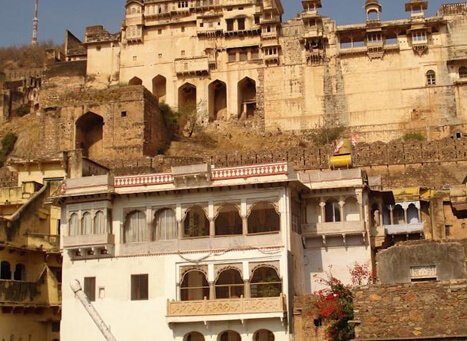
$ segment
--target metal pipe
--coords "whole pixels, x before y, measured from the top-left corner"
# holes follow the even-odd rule
[[[89,300],[87,296],[83,291],[81,285],[79,281],[75,279],[69,283],[72,290],[83,306],[103,335],[107,341],[116,341],[116,339],[111,332],[109,327],[105,323],[102,318],[94,307]]]

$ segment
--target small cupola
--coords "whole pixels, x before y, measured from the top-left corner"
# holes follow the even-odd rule
[[[409,1],[405,3],[405,10],[406,12],[410,12],[411,16],[411,18],[418,17],[424,17],[424,11],[427,10],[428,6],[428,1],[424,0],[409,0]]]
[[[365,5],[365,9],[367,21],[380,21],[380,15],[382,11],[382,7],[379,2],[378,0],[366,0]]]

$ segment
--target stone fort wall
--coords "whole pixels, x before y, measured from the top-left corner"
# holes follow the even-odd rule
[[[375,285],[368,287],[361,287],[353,289],[355,320],[359,323],[356,327],[356,340],[383,338],[389,339],[394,338],[408,339],[413,338],[451,336],[453,340],[465,340],[467,336],[467,285],[467,279],[442,282],[426,282],[392,285]]]

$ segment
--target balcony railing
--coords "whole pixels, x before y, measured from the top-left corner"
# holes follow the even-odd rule
[[[17,304],[26,303],[46,303],[44,302],[39,302],[41,292],[40,291],[41,284],[37,282],[30,282],[7,280],[0,280],[0,302],[5,303],[13,303]]]
[[[175,70],[178,75],[187,74],[200,74],[209,72],[209,65],[207,57],[199,57],[195,58],[187,58],[175,59],[174,64],[175,62]]]
[[[404,224],[388,225],[384,225],[384,228],[387,235],[409,234],[415,234],[420,233],[420,234],[424,232],[424,224],[422,223],[413,223],[411,224]]]
[[[102,234],[100,235],[88,235],[66,236],[63,237],[63,247],[66,248],[89,247],[95,246],[114,245],[114,234]]]
[[[285,300],[285,295],[277,297],[251,298],[240,298],[190,301],[168,301],[167,310],[167,317],[169,322],[185,322],[215,320],[221,318],[224,320],[256,318],[273,317],[283,317],[286,311]]]
[[[365,228],[364,221],[347,221],[343,222],[329,222],[313,224],[305,224],[302,228],[305,235],[313,236],[324,235],[331,235],[354,234],[361,234],[365,232]]]

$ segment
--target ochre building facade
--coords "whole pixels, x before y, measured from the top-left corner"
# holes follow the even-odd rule
[[[283,6],[279,0],[196,0],[186,1],[130,0],[126,2],[125,17],[120,33],[111,34],[101,26],[88,27],[83,44],[69,33],[66,43],[66,60],[71,61],[86,61],[87,87],[104,88],[117,84],[144,85],[158,99],[181,111],[195,111],[201,122],[258,117],[267,129],[302,130],[337,123],[348,126],[365,140],[388,140],[399,137],[405,132],[419,132],[435,138],[441,127],[451,126],[447,133],[462,131],[467,118],[466,105],[467,60],[466,36],[467,30],[466,3],[443,5],[434,17],[425,17],[428,1],[411,0],[406,3],[407,19],[383,21],[382,7],[377,0],[367,0],[364,5],[365,22],[351,25],[338,25],[332,19],[320,15],[321,0],[303,0],[303,11],[287,22],[282,22]]]

